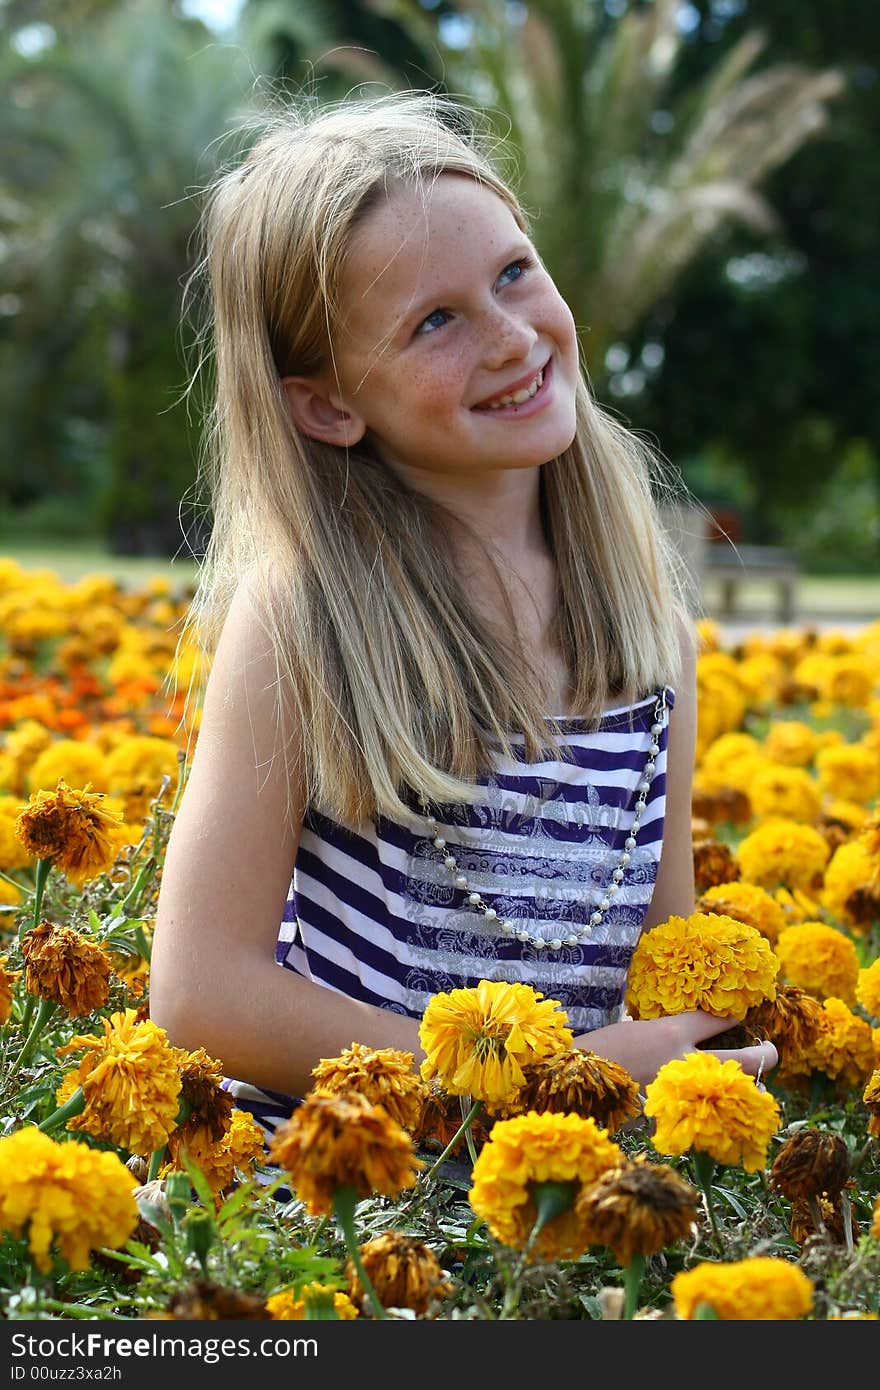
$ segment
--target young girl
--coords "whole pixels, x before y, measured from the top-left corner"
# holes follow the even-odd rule
[[[530,239],[525,213],[457,106],[420,93],[278,115],[239,166],[215,184],[205,220],[216,394],[209,433],[213,529],[194,609],[213,656],[191,770],[168,847],[155,930],[150,1011],[176,1044],[220,1058],[235,1097],[271,1129],[312,1085],[311,1068],[355,1043],[420,1053],[418,1026],[431,995],[487,979],[524,982],[564,1005],[579,1045],[622,1063],[641,1082],[731,1023],[699,1012],[646,1022],[623,1017],[628,964],[641,930],[694,908],[690,807],[695,738],[695,648],[654,504],[646,449],[592,401],[579,362],[577,327]],[[777,1060],[768,1044],[727,1052],[753,1074]]]

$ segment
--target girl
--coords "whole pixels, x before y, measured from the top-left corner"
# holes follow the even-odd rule
[[[592,401],[579,362],[577,327],[530,239],[525,213],[457,106],[431,95],[406,93],[280,115],[209,197],[204,231],[217,388],[208,437],[213,528],[194,609],[212,657],[191,771],[167,849],[152,957],[151,1013],[176,1044],[221,1058],[233,1095],[272,1129],[312,1084],[311,1068],[353,1044],[409,1050],[420,1060],[418,1027],[430,995],[487,979],[524,982],[563,1004],[580,1045],[622,1063],[640,1082],[730,1024],[698,1012],[638,1023],[623,1016],[627,967],[641,930],[694,908],[690,807],[695,738],[695,646],[655,508],[646,449]],[[726,1052],[752,1074],[777,1060],[768,1044]]]

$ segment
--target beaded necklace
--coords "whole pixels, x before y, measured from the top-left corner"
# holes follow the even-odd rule
[[[493,925],[501,936],[544,951],[556,952],[583,944],[601,924],[623,884],[632,857],[656,766],[655,760],[660,751],[660,739],[668,713],[665,687],[657,696],[650,731],[651,740],[645,765],[636,787],[633,820],[622,851],[618,857],[604,890],[595,904],[588,923],[563,937],[554,937],[547,940],[525,929],[520,929],[503,917],[471,886],[453,854],[448,851],[447,841],[440,833],[440,826],[424,797],[419,798],[424,820],[433,846],[442,857],[437,860],[453,875],[454,886],[466,893],[466,904],[488,923]]]

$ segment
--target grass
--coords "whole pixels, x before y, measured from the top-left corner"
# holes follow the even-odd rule
[[[194,581],[197,571],[196,562],[182,550],[178,557],[113,555],[94,538],[79,540],[17,537],[10,531],[0,530],[0,555],[15,559],[26,568],[51,568],[64,582],[71,582],[88,573],[105,572],[126,585],[136,585],[157,574],[166,575],[175,586],[186,586]],[[863,575],[802,575],[798,583],[795,620],[799,622],[811,621],[872,622],[880,617],[880,576],[879,572]],[[772,583],[757,581],[741,581],[736,622],[773,621],[777,614],[777,596]],[[705,581],[702,598],[706,614],[715,617],[719,610],[719,585],[710,575]]]

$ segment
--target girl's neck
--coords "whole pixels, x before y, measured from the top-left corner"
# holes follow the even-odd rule
[[[401,466],[398,470],[408,485],[443,505],[461,524],[457,534],[450,535],[450,541],[465,563],[471,558],[475,542],[516,569],[524,559],[547,556],[549,549],[540,514],[540,468],[500,470],[469,476],[429,473]]]

